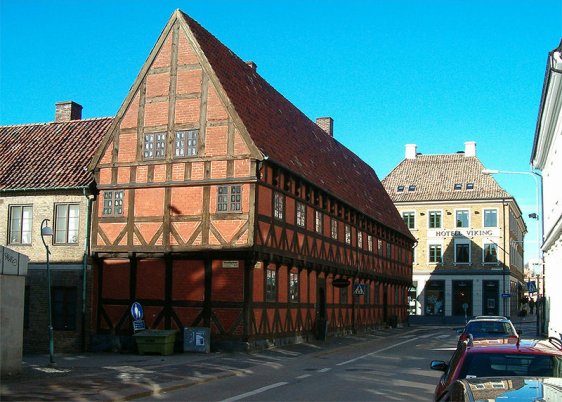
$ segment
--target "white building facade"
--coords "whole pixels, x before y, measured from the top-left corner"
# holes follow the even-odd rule
[[[558,286],[562,281],[562,189],[561,184],[562,180],[562,41],[558,48],[549,53],[533,148],[531,162],[533,168],[541,171],[542,175],[543,245],[542,243],[545,305],[546,318],[543,329],[548,335],[562,339],[562,293]]]

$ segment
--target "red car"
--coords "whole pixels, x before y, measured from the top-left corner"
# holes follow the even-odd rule
[[[467,378],[516,376],[539,377],[562,377],[562,343],[559,339],[551,337],[547,340],[523,340],[510,338],[500,339],[490,339],[472,342],[471,340],[465,341],[459,346],[448,363],[435,360],[431,362],[430,369],[444,371],[434,392],[434,399],[437,401],[443,398],[447,391],[449,386],[457,380]]]

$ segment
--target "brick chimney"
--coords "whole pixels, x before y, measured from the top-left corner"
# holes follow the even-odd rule
[[[256,71],[257,69],[257,64],[252,61],[246,61],[246,63],[252,70]]]
[[[405,159],[416,159],[417,151],[417,145],[415,144],[406,144],[405,147]]]
[[[320,117],[316,119],[316,124],[326,132],[329,136],[333,137],[333,119],[330,117]]]
[[[55,122],[67,122],[73,120],[80,120],[82,117],[82,106],[72,101],[67,101],[65,102],[60,102],[56,103],[56,107]]]
[[[467,157],[475,157],[476,155],[476,142],[472,141],[468,141],[464,143],[465,147],[464,156]]]

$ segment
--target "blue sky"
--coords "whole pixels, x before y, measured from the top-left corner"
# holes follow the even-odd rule
[[[172,12],[178,7],[195,19],[240,57],[255,62],[261,75],[311,119],[323,116],[333,116],[335,137],[371,165],[382,179],[404,158],[404,144],[413,143],[425,154],[452,153],[463,149],[465,141],[477,141],[477,155],[487,168],[515,171],[528,171],[548,53],[559,45],[562,35],[562,2],[557,0],[432,0],[216,1],[212,0],[170,1],[77,1],[1,0],[0,5],[0,125],[53,121],[55,102],[73,100],[83,105],[83,118],[111,116],[116,113]],[[516,198],[525,215],[535,211],[535,186],[532,177],[521,175],[502,175],[496,177],[500,184]],[[534,220],[527,220],[526,260],[536,256],[536,226]]]

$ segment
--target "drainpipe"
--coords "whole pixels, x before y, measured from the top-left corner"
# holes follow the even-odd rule
[[[85,229],[85,235],[83,259],[82,274],[82,301],[81,324],[81,337],[82,351],[85,352],[86,350],[86,306],[87,284],[87,261],[89,253],[89,247],[90,233],[91,227],[90,218],[92,207],[93,195],[87,193],[85,188],[83,188],[83,193],[87,200],[87,209]]]

